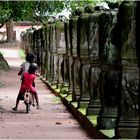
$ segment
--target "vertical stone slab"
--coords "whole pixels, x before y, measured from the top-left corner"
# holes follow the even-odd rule
[[[80,85],[80,98],[78,102],[78,107],[87,107],[89,102],[90,97],[89,94],[89,75],[90,63],[88,53],[89,55],[88,44],[88,38],[89,22],[89,14],[85,13],[83,13],[83,14],[79,16],[77,24],[78,28],[77,29],[77,52],[81,62],[81,69],[80,73],[81,73],[79,78],[81,82]]]
[[[99,63],[99,17],[100,13],[94,13],[90,15],[89,18],[89,26],[88,39],[89,55],[90,60],[92,60],[92,63]]]
[[[53,70],[52,68],[53,73],[52,82],[53,88],[56,88],[56,86],[58,82],[58,56],[57,51],[56,36],[56,27],[54,24],[52,28],[53,31],[52,32],[53,36],[52,41],[53,39],[52,50],[52,55],[53,59],[52,63],[53,67],[52,66]]]
[[[136,50],[138,61],[139,75],[140,78],[140,64],[139,66],[140,62],[140,46],[139,48],[140,44],[140,38],[139,40],[140,32],[140,28],[139,24],[140,26],[140,20],[139,19],[140,15],[139,17],[140,11],[139,13],[140,7],[140,3],[138,0],[136,3],[136,31],[135,29],[136,33]],[[139,118],[139,124],[136,138],[139,139],[140,139],[140,114],[138,120]],[[138,95],[138,108],[139,106],[140,107],[140,84],[140,80],[139,80]],[[139,109],[140,112],[140,108]]]
[[[79,16],[74,16],[70,19],[69,23],[70,39],[71,52],[73,60],[74,61],[70,63],[72,63],[72,70],[71,68],[73,88],[72,99],[73,101],[77,101],[79,99],[80,95],[80,85],[79,80],[80,82],[79,75],[80,65],[80,61],[78,57],[77,56],[77,21]],[[70,60],[72,60],[71,58]]]
[[[56,52],[56,48],[55,35],[55,24],[51,24],[50,29],[50,45],[49,43],[50,47],[50,79],[51,85],[53,83],[54,75],[54,52]]]
[[[69,28],[70,32],[70,40],[71,52],[73,57],[77,57],[77,21],[79,16],[73,16],[69,21],[70,30]]]
[[[121,74],[119,69],[119,67],[117,71],[117,68],[112,69],[114,68],[108,69],[110,68],[102,68],[101,74],[100,77],[100,82],[99,89],[101,93],[101,109],[99,114],[99,118],[98,116],[97,121],[98,125],[97,123],[98,128],[103,129],[111,129],[116,127],[116,120],[118,113],[117,115],[118,110],[117,110],[119,98],[118,97],[118,93],[119,95],[121,84],[120,86],[121,80]]]
[[[66,47],[67,61],[67,68],[66,66],[67,71],[66,69],[68,76],[67,74],[68,79],[68,83],[69,85],[68,90],[68,94],[72,94],[73,89],[72,76],[72,66],[73,60],[71,54],[72,56],[71,52],[70,37],[69,22],[68,20],[66,23],[65,21],[65,35]]]
[[[44,27],[44,54],[43,52],[44,58],[44,75],[43,79],[46,80],[47,80],[48,72],[48,64],[47,59],[48,55],[47,57],[48,45],[49,39],[48,38],[49,34],[48,33],[48,24],[45,24]]]
[[[51,31],[51,24],[48,24],[47,27],[47,33],[46,31],[47,35],[47,40],[48,38],[47,45],[47,50],[46,55],[47,53],[47,61],[46,59],[47,65],[47,72],[46,77],[48,85],[50,81],[50,74],[51,76],[50,72],[51,74],[50,69],[50,43],[51,35],[50,37]]]
[[[42,62],[41,69],[41,74],[43,78],[45,75],[45,28],[43,25],[41,33],[41,46],[42,50],[41,57],[42,61],[41,59]]]
[[[57,47],[58,59],[58,88],[61,88],[62,87],[64,75],[63,76],[62,74],[63,67],[62,63],[63,64],[62,62],[64,61],[63,58],[64,60],[63,56],[66,52],[65,36],[64,31],[64,23],[62,22],[57,22],[55,26],[56,26],[56,43]],[[62,75],[63,77],[62,79]]]
[[[90,99],[87,110],[87,115],[98,115],[100,110],[101,105],[99,95],[99,80],[101,69],[100,71],[99,62],[99,17],[100,13],[94,13],[89,15],[89,25],[88,38],[88,42],[89,56],[91,67],[89,71],[89,89]]]
[[[136,11],[136,4],[137,3],[133,2],[123,1],[119,8],[118,19],[119,31],[121,38],[119,38],[119,44],[121,44],[121,54],[122,74],[122,88],[120,101],[119,116],[117,123],[116,134],[116,136],[124,138],[136,138],[139,134],[138,135],[139,117],[139,109],[138,102],[139,94],[138,90],[139,84],[139,74],[138,61],[136,53],[136,37],[135,39],[136,21],[135,13]]]
[[[101,71],[100,84],[100,91],[101,109],[99,115],[97,119],[97,126],[101,129],[115,128],[115,125],[117,116],[118,98],[120,91],[120,85],[121,79],[120,66],[118,65],[119,57],[118,57],[119,52],[113,41],[113,32],[115,28],[117,20],[116,19],[116,14],[118,14],[114,11],[111,11],[107,12],[103,12],[99,17],[99,43],[100,47],[99,51]]]
[[[90,77],[89,80],[89,89],[90,99],[87,110],[87,115],[98,115],[100,111],[101,107],[100,96],[99,90],[100,84],[101,80],[100,82],[100,77],[101,69],[100,69],[98,64],[93,64],[90,69],[89,76]]]

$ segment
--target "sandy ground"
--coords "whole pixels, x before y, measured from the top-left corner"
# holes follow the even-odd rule
[[[73,117],[68,111],[64,105],[60,103],[60,102],[59,98],[49,91],[43,82],[38,78],[36,80],[36,85],[38,92],[39,97],[40,105],[42,109],[38,110],[34,107],[31,108],[31,112],[28,114],[25,113],[25,106],[23,102],[21,101],[17,112],[13,111],[12,110],[11,108],[15,106],[15,102],[18,92],[20,85],[20,77],[16,74],[18,73],[20,64],[24,61],[20,59],[17,52],[18,52],[18,46],[14,48],[10,47],[11,48],[3,48],[5,47],[0,48],[0,51],[2,51],[11,68],[10,71],[1,71],[0,74],[0,81],[2,85],[1,87],[0,85],[0,139],[90,139],[85,131],[80,125]]]

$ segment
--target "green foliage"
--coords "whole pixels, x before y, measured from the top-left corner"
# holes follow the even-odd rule
[[[52,13],[56,13],[61,12],[64,8],[64,1],[38,1],[37,0],[36,5],[35,11],[40,15],[44,15],[46,12],[52,14]]]
[[[27,17],[31,17],[33,15],[35,3],[34,1],[1,1],[0,4],[0,19],[2,16],[4,20],[3,21],[11,18],[16,21],[17,20],[23,20],[27,18]]]
[[[26,0],[22,1],[13,1],[8,0],[4,1],[0,1],[0,23],[1,23],[5,22],[11,18],[15,21],[24,20],[28,20],[33,21],[37,20],[39,21],[43,21],[44,16],[46,13],[49,14],[55,14],[62,11],[62,10],[66,8],[70,10],[71,12],[78,8],[79,7],[83,7],[83,8],[90,4],[94,5],[97,3],[105,1],[106,0],[95,0],[97,1],[91,0],[82,0],[78,1],[68,0],[59,0],[55,1],[55,0],[44,1],[38,0],[30,1]],[[109,0],[112,2],[116,2],[118,0]]]
[[[25,59],[25,53],[23,49],[20,49],[18,53],[19,57],[23,59]]]
[[[5,22],[11,18],[15,21],[22,20],[28,20],[33,21],[37,20],[41,21],[41,18],[47,13],[56,13],[62,11],[64,8],[64,2],[62,1],[28,1],[24,0],[26,1],[1,1],[0,4],[0,23]]]
[[[66,7],[69,9],[70,9],[71,12],[75,11],[76,9],[80,7],[84,7],[90,4],[91,4],[95,5],[97,2],[98,1],[88,0],[84,1],[86,0],[78,1],[73,1],[67,0],[65,3]]]

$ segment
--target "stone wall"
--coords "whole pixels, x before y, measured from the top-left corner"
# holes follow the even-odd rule
[[[98,130],[106,130],[113,129],[115,133],[113,137],[130,138],[139,138],[140,123],[139,118],[139,79],[139,39],[136,38],[139,36],[138,20],[138,12],[139,2],[123,1],[117,10],[109,10],[93,11],[89,13],[75,12],[78,13],[71,17],[69,21],[62,22],[60,21],[56,21],[52,23],[48,23],[42,28],[33,32],[28,32],[22,36],[22,47],[29,52],[30,51],[35,53],[37,57],[37,63],[40,69],[42,77],[51,86],[59,92],[65,97],[71,97],[71,103],[77,103],[77,109],[85,108],[86,112],[86,116],[92,116],[97,119],[93,121]]]

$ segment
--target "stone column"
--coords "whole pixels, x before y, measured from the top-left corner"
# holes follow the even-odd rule
[[[50,73],[49,68],[49,62],[50,64],[49,56],[49,52],[50,48],[49,45],[50,31],[50,24],[46,24],[45,27],[46,27],[45,30],[45,39],[46,43],[45,47],[46,45],[45,50],[45,79],[48,83],[49,81],[49,71]]]
[[[54,84],[53,83],[54,76],[54,72],[56,75],[54,67],[55,68],[57,68],[53,66],[55,65],[54,61],[55,63],[54,59],[54,55],[57,51],[56,44],[55,36],[56,38],[55,33],[55,24],[52,23],[50,27],[50,45],[49,43],[50,47],[50,85]]]
[[[51,71],[50,66],[50,59],[51,61],[50,56],[50,43],[51,35],[50,37],[51,28],[51,24],[48,24],[47,27],[46,31],[47,30],[46,34],[47,32],[47,41],[48,39],[47,44],[47,49],[46,53],[47,57],[46,62],[47,71],[46,78],[48,84],[51,84],[50,80],[51,82],[50,77],[51,77],[50,74],[51,76],[50,72],[51,74],[50,69]]]
[[[120,97],[119,108],[119,115],[117,123],[116,134],[116,136],[123,138],[131,138],[133,139],[139,136],[138,128],[139,124],[139,107],[138,103],[139,93],[138,91],[139,87],[139,74],[138,61],[136,53],[136,37],[135,39],[136,19],[135,15],[136,7],[136,2],[129,2],[123,1],[119,8],[118,17],[118,27],[120,35],[119,39],[119,43],[121,48],[121,54],[122,74],[122,82],[121,84],[122,88]]]
[[[81,82],[80,85],[80,97],[78,103],[78,107],[87,107],[89,102],[90,97],[89,92],[89,76],[90,62],[88,54],[89,54],[88,49],[88,38],[89,22],[89,14],[85,13],[83,13],[78,19],[77,27],[78,25],[77,32],[77,47],[78,55],[80,59],[81,63],[80,69],[80,73],[79,78]]]
[[[94,14],[90,14],[89,19],[89,25],[88,40],[89,56],[90,61],[91,65],[91,67],[89,73],[89,89],[90,99],[87,110],[87,115],[98,115],[100,110],[101,105],[99,95],[99,88],[98,90],[99,83],[99,79],[101,70],[99,66],[99,17],[100,13],[92,13]]]
[[[56,25],[56,42],[58,57],[58,81],[57,88],[60,89],[61,89],[62,86],[64,81],[63,80],[64,76],[62,79],[63,74],[62,76],[62,70],[64,69],[63,67],[63,63],[61,62],[64,62],[63,57],[66,52],[65,38],[64,29],[64,23],[62,22],[57,22]]]
[[[101,129],[106,129],[115,128],[116,124],[115,126],[117,116],[118,98],[120,91],[121,74],[120,70],[119,61],[119,51],[114,41],[114,36],[113,32],[115,28],[117,20],[116,21],[116,16],[117,12],[113,11],[108,11],[110,12],[103,12],[99,17],[99,44],[100,50],[99,48],[100,64],[101,72],[100,79],[100,83],[99,87],[101,104],[101,109],[99,115],[97,119],[97,126]]]
[[[61,93],[65,94],[66,96],[68,94],[69,84],[69,60],[68,62],[69,58],[68,60],[68,55],[70,48],[70,42],[68,42],[69,40],[69,32],[68,27],[69,23],[68,26],[65,22],[63,27],[64,37],[64,42],[63,43],[65,47],[65,49],[63,57],[63,61],[61,65],[62,67],[61,72],[63,80],[63,84],[61,89]]]
[[[139,75],[140,78],[140,46],[139,48],[140,44],[140,38],[139,40],[140,34],[140,25],[139,27],[140,23],[139,16],[140,18],[139,14],[140,15],[139,9],[140,11],[140,3],[138,0],[136,3],[136,30],[135,28],[136,34],[136,50],[138,61]],[[140,81],[139,79],[138,93],[138,101],[139,113],[140,111]],[[139,122],[137,134],[136,138],[139,139],[140,139],[140,114],[138,120],[139,118]]]
[[[72,76],[72,65],[73,61],[71,52],[70,39],[70,34],[69,25],[69,21],[65,22],[65,36],[66,46],[67,60],[67,68],[66,66],[68,74],[67,77],[68,75],[68,83],[69,85],[68,90],[68,94],[72,94],[73,89]]]
[[[72,84],[73,82],[72,86],[73,88],[72,95],[72,101],[77,101],[79,99],[80,95],[80,85],[79,80],[80,82],[79,75],[80,65],[80,61],[78,57],[77,56],[77,21],[79,16],[73,16],[70,20],[69,22],[70,26],[69,31],[70,29],[70,43],[72,56],[73,60],[71,58],[69,59],[73,61],[70,61],[70,63],[72,63],[71,73],[72,75]]]

